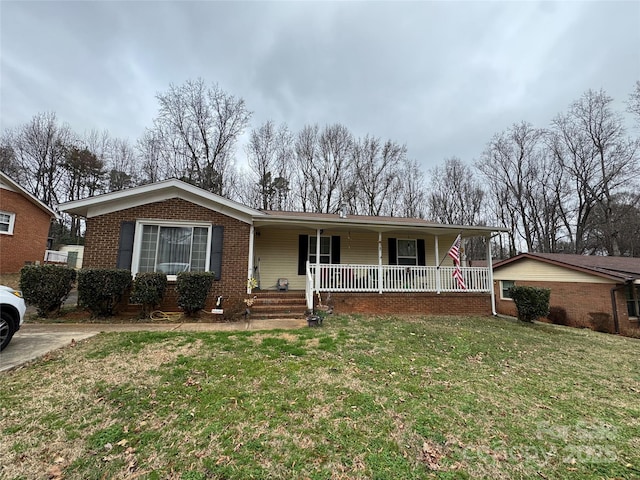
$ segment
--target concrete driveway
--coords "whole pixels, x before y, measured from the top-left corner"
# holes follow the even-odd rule
[[[54,350],[65,347],[75,342],[89,338],[102,332],[155,331],[192,331],[203,332],[250,330],[294,329],[306,326],[307,322],[303,319],[272,319],[268,320],[257,320],[247,323],[243,322],[225,323],[143,323],[97,324],[86,323],[78,324],[24,324],[19,331],[15,334],[8,347],[0,353],[0,372],[7,371],[39,358]]]

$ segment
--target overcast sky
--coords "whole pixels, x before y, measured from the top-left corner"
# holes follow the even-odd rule
[[[156,93],[198,77],[217,83],[226,92],[244,98],[253,115],[252,128],[270,119],[297,132],[303,125],[341,123],[357,136],[369,134],[407,145],[409,155],[429,170],[454,155],[469,163],[478,158],[493,135],[523,120],[542,128],[588,89],[605,89],[621,111],[640,74],[640,1],[538,2],[187,2],[60,2],[0,1],[0,127],[4,129],[27,122],[38,112],[53,111],[79,134],[91,129],[108,130],[111,135],[136,141],[157,113]],[[239,160],[245,156],[241,147],[237,151]]]

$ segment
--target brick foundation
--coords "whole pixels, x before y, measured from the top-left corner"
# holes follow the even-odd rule
[[[454,315],[491,315],[491,300],[489,294],[473,293],[394,293],[368,293],[331,293],[331,299],[335,313],[394,314]],[[325,302],[328,294],[322,293],[322,297]]]

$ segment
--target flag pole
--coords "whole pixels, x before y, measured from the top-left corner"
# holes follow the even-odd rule
[[[447,252],[442,258],[442,259],[438,265],[437,268],[439,269],[444,261],[449,255],[450,250],[451,252],[451,247],[450,247]],[[461,235],[463,231],[461,230],[454,241],[454,245],[458,237],[462,238],[461,237]],[[453,247],[453,244],[452,245]]]

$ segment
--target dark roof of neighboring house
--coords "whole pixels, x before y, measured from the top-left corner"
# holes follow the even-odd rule
[[[523,259],[531,259],[575,270],[616,279],[627,280],[632,280],[640,278],[640,258],[588,255],[547,253],[520,253],[522,254],[494,263],[494,270],[501,267]]]

